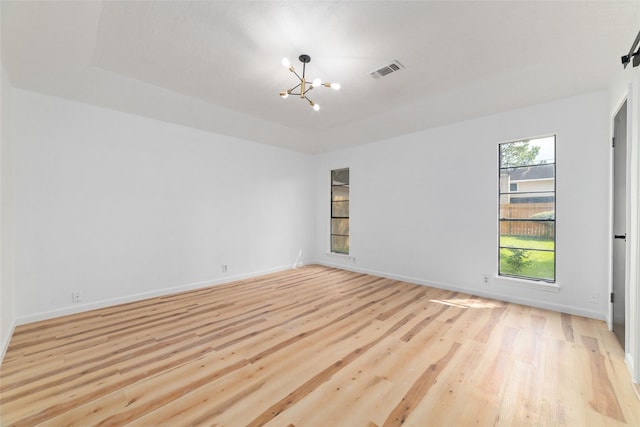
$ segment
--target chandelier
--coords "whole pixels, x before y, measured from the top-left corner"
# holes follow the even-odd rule
[[[310,62],[311,59],[309,55],[301,54],[298,59],[303,65],[302,77],[297,73],[287,58],[282,58],[282,65],[287,68],[299,79],[299,83],[290,89],[280,92],[280,96],[285,99],[290,95],[296,95],[308,101],[311,106],[315,111],[319,111],[320,106],[307,97],[307,94],[316,87],[321,86],[329,87],[335,90],[340,90],[341,86],[337,83],[333,83],[323,82],[318,78],[315,79],[309,84],[305,77],[306,68],[306,64]]]

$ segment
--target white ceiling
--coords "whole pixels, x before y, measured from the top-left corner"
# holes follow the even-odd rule
[[[315,154],[568,96],[607,88],[615,74],[621,72],[620,56],[626,53],[640,28],[640,1],[565,2],[557,1],[417,1],[189,1],[17,2],[1,1],[2,64],[15,87],[32,90],[219,133]],[[322,87],[313,90],[310,97],[323,107],[315,113],[307,103],[293,96],[283,101],[277,94],[298,82],[279,62],[287,56],[298,69],[300,53],[311,55],[306,77],[341,82],[342,90],[338,92]],[[407,68],[380,79],[371,78],[368,73],[396,59]]]

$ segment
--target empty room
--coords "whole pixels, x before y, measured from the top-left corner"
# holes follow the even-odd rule
[[[0,229],[0,426],[363,426],[640,426],[640,7],[636,1],[1,1],[0,6],[1,66]]]

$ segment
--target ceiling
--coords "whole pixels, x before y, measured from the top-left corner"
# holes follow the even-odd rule
[[[596,90],[606,89],[621,68],[620,57],[627,52],[640,27],[640,1],[563,2],[559,1],[227,1],[77,1],[15,2],[1,1],[2,64],[14,86],[218,133],[309,153],[324,152]],[[322,87],[313,90],[309,96],[323,108],[317,113],[296,96],[282,100],[277,94],[298,82],[279,62],[286,56],[299,69],[298,55],[311,55],[306,77],[341,83],[341,92]],[[397,59],[405,68],[377,80],[368,73]]]

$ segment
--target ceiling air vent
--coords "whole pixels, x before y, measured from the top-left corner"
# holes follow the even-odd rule
[[[393,62],[378,69],[368,74],[374,78],[378,78],[386,76],[392,73],[400,70],[404,68],[404,67],[399,61],[395,60]]]

